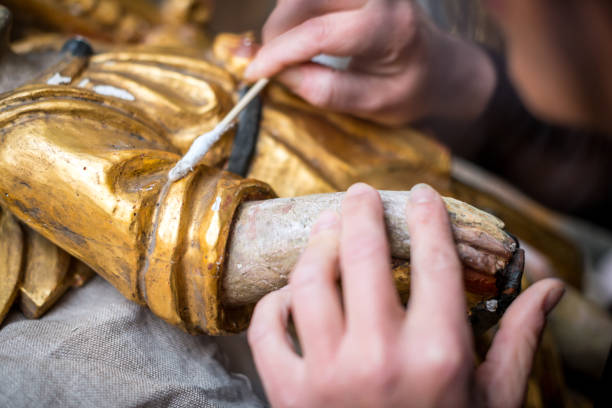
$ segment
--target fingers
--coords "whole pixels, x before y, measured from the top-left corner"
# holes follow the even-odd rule
[[[413,187],[411,191],[407,217],[410,236],[412,273],[411,282],[410,315],[420,316],[426,319],[431,330],[440,333],[456,332],[459,326],[462,333],[467,333],[468,329],[465,313],[466,308],[461,265],[456,252],[446,208],[439,195],[429,186],[421,184]]]
[[[340,258],[342,282],[348,329],[367,332],[383,331],[396,323],[400,318],[402,311],[397,293],[393,284],[390,266],[390,256],[383,216],[382,204],[378,192],[365,184],[359,183],[348,189],[342,204],[342,220],[340,250]]]
[[[352,113],[375,113],[382,105],[381,98],[385,84],[376,77],[349,71],[340,71],[312,63],[308,63],[286,69],[278,76],[279,80],[295,93],[313,105],[323,108]]]
[[[260,300],[256,306],[248,331],[248,341],[252,351],[254,360],[263,382],[266,390],[282,389],[296,383],[301,365],[301,360],[294,351],[289,337],[287,333],[287,324],[290,311],[290,291],[286,288],[270,293]]]
[[[359,11],[340,11],[310,19],[271,40],[260,49],[256,57],[245,72],[245,79],[252,81],[265,77],[271,77],[290,66],[309,61],[315,56],[322,53],[337,56],[350,56],[359,53],[367,48],[371,39],[375,38],[372,25]]]
[[[545,324],[547,314],[554,308],[561,298],[564,292],[564,285],[560,280],[550,278],[539,281],[530,287],[513,302],[504,315],[500,323],[500,328],[487,355],[485,362],[478,368],[476,379],[478,387],[482,391],[487,406],[506,407],[520,406],[523,401],[527,379],[531,370],[533,358],[538,345],[540,336]]]
[[[292,302],[292,316],[298,332],[304,355],[309,361],[317,363],[329,361],[340,341],[343,331],[343,319],[339,293],[337,285],[338,275],[338,245],[340,230],[340,218],[334,211],[327,211],[322,214],[312,230],[310,239],[307,249],[303,252],[297,265],[290,277],[290,286]]]
[[[362,5],[366,0],[337,0],[333,1],[317,0],[293,0],[289,1],[279,1],[277,5],[266,22],[262,32],[262,36],[265,43],[294,27],[313,17],[336,11],[353,9]]]

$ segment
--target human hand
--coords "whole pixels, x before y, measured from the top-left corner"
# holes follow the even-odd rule
[[[483,110],[494,88],[496,79],[493,67],[486,54],[476,47],[440,31],[427,18],[419,6],[413,1],[379,0],[348,0],[336,1],[314,0],[280,0],[263,28],[263,46],[245,73],[247,79],[254,80],[279,74],[278,79],[296,93],[316,106],[358,115],[391,125],[399,125],[428,116],[436,116],[470,120],[476,118]],[[335,56],[349,56],[353,58],[347,70],[340,71],[309,62],[314,57],[322,53]]]
[[[312,230],[310,241],[291,276],[288,286],[263,298],[256,307],[248,334],[257,367],[272,405],[304,407],[323,406],[509,406],[520,406],[535,350],[548,313],[558,302],[563,292],[563,285],[555,279],[545,279],[533,285],[516,299],[506,312],[485,361],[476,368],[471,333],[467,320],[461,268],[453,242],[446,210],[439,196],[430,187],[422,185],[413,188],[408,210],[412,265],[411,296],[406,311],[401,305],[393,285],[380,198],[377,192],[364,184],[357,184],[349,189],[343,203],[341,220],[335,213],[324,213]],[[297,354],[286,331],[290,313],[296,326],[303,356]],[[342,279],[342,294],[338,291],[337,280]]]

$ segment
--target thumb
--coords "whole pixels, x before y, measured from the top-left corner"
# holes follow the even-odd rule
[[[364,96],[372,93],[374,86],[372,77],[356,72],[335,69],[316,63],[304,63],[286,69],[278,75],[278,80],[295,93],[313,105],[322,108],[351,113],[358,113],[371,110],[372,100]]]
[[[522,404],[526,388],[527,380],[531,370],[533,358],[538,346],[541,334],[546,322],[546,316],[559,302],[564,292],[564,285],[560,280],[548,278],[540,281],[531,286],[515,300],[506,312],[500,323],[500,327],[485,360],[476,371],[476,384],[478,392],[485,397],[485,406],[508,407],[516,407]]]
[[[405,124],[422,117],[426,114],[427,105],[423,103],[411,103],[414,99],[414,90],[405,84],[414,84],[413,76],[408,74],[404,77],[372,74],[354,69],[340,70],[327,67],[317,63],[310,62],[287,68],[276,77],[288,88],[311,104],[317,107],[354,115],[390,126],[396,126]]]

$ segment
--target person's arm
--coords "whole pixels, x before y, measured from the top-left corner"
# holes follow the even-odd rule
[[[478,367],[474,366],[474,345],[465,314],[465,304],[459,259],[454,247],[447,214],[441,199],[430,187],[423,185],[413,188],[408,213],[408,226],[411,236],[412,288],[407,309],[403,309],[393,286],[389,262],[389,249],[384,228],[381,200],[377,192],[362,183],[350,188],[342,205],[341,218],[334,212],[325,213],[312,230],[310,241],[291,276],[288,286],[263,298],[256,307],[248,334],[257,367],[272,406],[328,406],[519,406],[523,399],[534,353],[548,313],[559,302],[564,286],[556,279],[544,279],[531,286],[514,301],[506,313],[484,362]],[[296,327],[302,353],[298,354],[287,333],[290,314]],[[337,279],[342,279],[342,293],[338,290]]]
[[[462,156],[505,178],[534,198],[555,209],[588,219],[612,229],[612,219],[606,211],[612,203],[612,186],[606,176],[612,172],[612,139],[606,136],[554,126],[539,120],[529,113],[516,93],[506,71],[503,59],[477,46],[438,30],[428,19],[418,5],[411,1],[369,0],[346,0],[335,2],[319,0],[281,0],[266,24],[263,34],[264,44],[246,73],[247,79],[278,75],[278,79],[303,98],[318,106],[348,113],[393,125],[423,122],[458,155]],[[319,53],[353,57],[347,71],[340,71],[308,62]]]
[[[431,117],[421,123],[424,128],[428,128],[457,155],[461,156],[506,179],[532,197],[551,208],[589,220],[612,230],[612,220],[608,211],[612,202],[612,185],[608,176],[612,171],[612,138],[608,135],[560,126],[545,122],[531,114],[521,100],[507,71],[505,59],[501,55],[487,51],[496,71],[496,86],[482,114],[472,121],[452,120],[440,117]]]

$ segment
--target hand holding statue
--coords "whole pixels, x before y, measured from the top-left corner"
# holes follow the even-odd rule
[[[364,184],[357,184],[350,188],[343,202],[341,218],[333,212],[324,213],[312,230],[309,244],[290,277],[290,285],[265,297],[257,305],[249,331],[249,339],[257,366],[272,405],[277,406],[451,406],[518,406],[522,403],[533,358],[547,315],[560,299],[564,291],[562,283],[554,279],[544,279],[533,285],[515,300],[506,313],[484,362],[475,367],[472,335],[466,319],[464,290],[460,263],[453,242],[447,213],[440,197],[428,186],[420,185],[412,189],[407,220],[411,239],[411,261],[413,269],[411,296],[406,311],[402,308],[391,278],[388,244],[383,221],[381,200],[377,192]],[[303,354],[298,355],[287,333],[289,315],[293,317]],[[342,281],[342,294],[336,285],[339,277]]]
[[[491,62],[481,49],[437,29],[414,1],[364,0],[323,1],[319,0],[280,0],[263,29],[263,46],[244,75],[251,80],[281,74],[277,77],[293,91],[314,105],[371,119],[387,124],[398,125],[431,116],[470,120],[475,118],[483,111],[495,85],[495,73]],[[337,70],[309,62],[313,57],[322,54],[352,57],[347,70]]]

